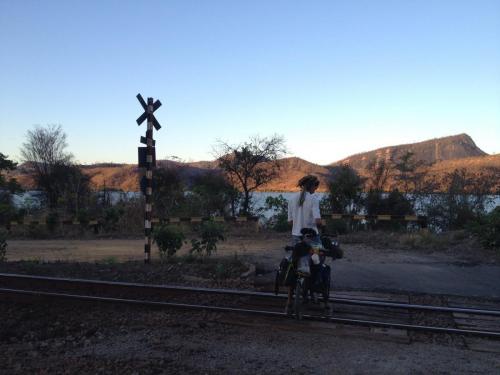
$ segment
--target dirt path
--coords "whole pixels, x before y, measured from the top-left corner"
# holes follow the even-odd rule
[[[117,261],[143,260],[144,239],[129,239],[66,240],[61,240],[12,240],[8,242],[7,257],[9,261],[29,260],[44,261],[72,261],[91,262],[104,260],[113,258]],[[222,256],[234,255],[245,256],[274,255],[272,259],[278,259],[283,254],[282,249],[287,240],[286,235],[281,238],[266,238],[234,237],[222,242],[218,246],[217,255]],[[190,247],[187,243],[179,252],[180,255],[188,253]],[[153,260],[158,258],[158,248],[153,245],[152,254]]]
[[[500,298],[500,265],[495,263],[471,261],[450,251],[440,252],[373,247],[363,244],[343,244],[345,258],[333,263],[333,288],[343,290],[373,290],[462,295],[482,297]],[[57,261],[72,262],[103,262],[114,263],[132,260],[139,261],[143,260],[143,240],[100,239],[96,240],[23,240],[9,241],[7,255],[8,261],[27,260],[49,262]],[[258,236],[233,236],[219,244],[216,256],[231,256],[236,255],[241,259],[256,264],[258,272],[257,281],[260,286],[272,285],[274,281],[274,271],[285,253],[283,247],[289,241],[286,234],[265,233]],[[179,251],[180,255],[190,252],[187,244]],[[155,246],[152,253],[154,259],[158,259],[158,252]]]

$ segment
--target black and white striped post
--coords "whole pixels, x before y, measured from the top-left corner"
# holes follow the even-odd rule
[[[153,127],[158,131],[161,127],[153,113],[157,109],[162,105],[159,100],[154,101],[152,97],[148,97],[147,104],[139,93],[137,97],[145,112],[136,120],[139,126],[147,119],[147,124],[146,137],[141,137],[140,142],[147,145],[144,147],[139,147],[139,167],[146,167],[146,172],[141,181],[141,189],[145,195],[145,203],[144,226],[145,233],[144,256],[145,263],[150,263],[151,255],[152,204],[152,196],[153,186],[152,182],[153,170],[156,164],[155,151],[155,141],[153,138]]]

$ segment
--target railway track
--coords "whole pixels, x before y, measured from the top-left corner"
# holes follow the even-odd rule
[[[241,314],[282,319],[287,317],[283,310],[285,296],[263,292],[164,285],[155,285],[135,283],[60,278],[0,273],[0,295],[2,299],[29,301],[33,299],[62,299],[72,301],[84,301],[94,303],[108,303],[141,306],[149,308],[173,308],[202,310],[223,313]],[[349,298],[335,294],[330,296],[330,301],[333,305],[333,312],[327,315],[321,310],[312,306],[302,319],[310,321],[404,330],[408,331],[490,338],[500,340],[500,309],[459,306],[433,306],[425,304],[415,304],[397,301],[390,301],[373,298]],[[426,324],[418,321],[414,315],[437,315],[439,324]],[[458,325],[453,317],[459,316],[462,323]],[[473,325],[469,322],[481,322]]]

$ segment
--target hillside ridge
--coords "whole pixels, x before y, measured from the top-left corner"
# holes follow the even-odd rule
[[[259,191],[294,191],[298,189],[296,185],[298,180],[305,174],[314,174],[321,180],[320,191],[325,191],[331,170],[337,166],[346,163],[363,175],[366,174],[366,166],[371,159],[376,158],[393,159],[407,151],[415,152],[415,160],[423,160],[434,175],[443,175],[457,169],[466,168],[472,172],[478,173],[493,168],[500,168],[500,154],[489,155],[477,147],[471,137],[466,134],[460,134],[414,143],[383,147],[370,151],[353,155],[325,166],[319,165],[298,157],[292,156],[280,159],[281,172],[280,177],[261,187]],[[128,191],[138,191],[141,171],[136,164],[104,163],[82,166],[83,172],[89,176],[93,188],[98,189],[107,188]],[[217,161],[180,162],[176,160],[157,160],[158,167],[181,168],[183,174],[187,179],[210,170],[218,169]],[[11,176],[16,177],[22,186],[28,190],[35,187],[27,169],[21,166]],[[426,152],[435,152],[437,147],[443,157],[439,159],[426,155]],[[500,178],[493,172],[493,178]]]

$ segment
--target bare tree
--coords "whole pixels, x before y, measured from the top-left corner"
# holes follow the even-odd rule
[[[445,174],[439,183],[442,192],[431,195],[431,199],[426,206],[426,210],[431,224],[444,230],[464,229],[468,223],[476,220],[486,213],[488,205],[489,207],[495,198],[491,195],[494,190],[496,181],[489,174],[484,171],[474,173],[463,168]]]
[[[21,157],[33,170],[33,176],[38,187],[46,192],[49,208],[55,208],[59,197],[61,193],[61,178],[64,178],[64,173],[61,173],[61,169],[72,164],[73,157],[71,153],[66,152],[66,135],[63,131],[60,125],[51,125],[44,127],[36,126],[34,130],[27,131],[27,140],[23,145],[21,152]]]
[[[284,138],[278,135],[274,135],[268,138],[257,136],[252,137],[249,141],[236,145],[231,145],[220,140],[215,147],[214,152],[219,164],[219,167],[225,171],[229,179],[233,185],[243,190],[243,203],[240,212],[245,215],[249,214],[251,200],[250,193],[278,176],[280,170],[279,159],[286,154],[286,150]]]
[[[394,174],[394,164],[393,160],[379,159],[372,159],[367,166],[367,170],[368,176],[367,181],[369,189],[380,193],[389,190],[389,182]]]
[[[424,162],[420,160],[415,160],[414,153],[410,151],[407,151],[397,159],[394,166],[397,173],[394,177],[396,183],[399,190],[406,194],[412,193],[416,193],[420,182],[425,175]]]

